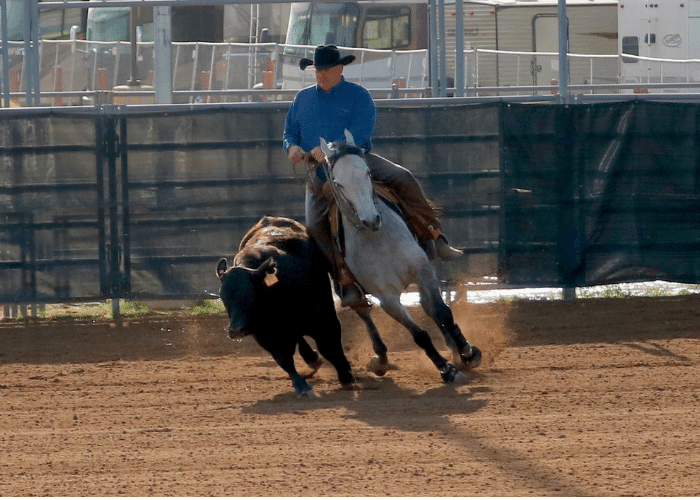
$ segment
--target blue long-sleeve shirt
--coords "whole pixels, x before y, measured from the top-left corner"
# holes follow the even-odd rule
[[[342,78],[340,83],[326,93],[321,90],[315,85],[304,89],[298,92],[287,114],[283,139],[283,146],[286,152],[292,145],[297,145],[307,152],[320,145],[320,137],[328,142],[346,139],[343,131],[347,128],[353,136],[355,144],[368,152],[372,146],[371,140],[376,122],[376,110],[369,92],[359,85],[349,82]]]

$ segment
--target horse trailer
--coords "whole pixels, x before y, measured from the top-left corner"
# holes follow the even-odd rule
[[[684,2],[661,0],[651,3],[628,0],[620,0],[618,16],[619,46],[619,53],[634,57],[623,57],[621,65],[622,83],[654,84],[663,83],[700,83],[700,0],[688,0]]]
[[[525,1],[521,0],[480,0],[463,2],[466,81],[471,86],[549,85],[558,78],[558,42],[558,0]],[[368,1],[337,3],[295,3],[291,5],[286,44],[314,46],[332,43],[339,46],[402,51],[429,48],[428,3],[424,0],[400,1]],[[618,2],[611,0],[567,0],[569,53],[617,56],[617,20]],[[612,58],[606,59],[571,60],[569,80],[571,84],[612,84],[618,81],[618,62]],[[445,6],[445,61],[449,87],[454,78],[456,43],[455,1],[447,0]],[[552,53],[548,56],[529,56],[525,54],[480,54],[478,64],[474,49],[501,51]],[[283,64],[294,66],[302,55],[291,51],[283,55]],[[365,84],[371,86],[372,78]],[[290,69],[285,75],[294,74]]]

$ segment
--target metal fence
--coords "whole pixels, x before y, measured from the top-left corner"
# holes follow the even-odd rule
[[[283,215],[303,221],[304,173],[292,170],[281,148],[282,129],[288,103],[243,103],[239,105],[147,107],[108,106],[99,108],[4,109],[0,152],[0,303],[46,303],[114,298],[146,299],[201,298],[219,290],[213,267],[220,257],[234,255],[241,237],[263,214]],[[445,209],[445,226],[456,244],[471,247],[475,259],[491,259],[482,272],[495,271],[498,228],[498,108],[476,106],[466,119],[456,108],[380,106],[375,150],[413,170],[435,202]],[[442,272],[456,271],[457,265]]]
[[[207,103],[280,100],[290,100],[296,91],[314,81],[312,72],[298,70],[299,57],[312,57],[313,47],[268,43],[264,44],[179,42],[171,46],[173,99],[175,103]],[[153,89],[154,47],[152,42],[137,42],[136,66],[132,68],[130,42],[100,42],[80,40],[43,40],[39,40],[41,104],[45,106],[120,104],[146,104],[154,102],[155,93]],[[697,92],[700,60],[665,60],[634,56],[568,54],[570,93],[592,95],[646,93],[658,91],[677,93]],[[558,53],[508,51],[484,49],[464,51],[464,88],[461,93],[470,96],[508,96],[551,95],[558,91],[557,81],[541,81],[537,67],[554,65],[558,59]],[[375,98],[412,98],[426,95],[428,82],[428,55],[426,50],[402,51],[353,49],[358,61],[346,68],[345,78],[367,87]],[[9,83],[10,107],[25,105],[26,73],[23,42],[8,42],[7,64],[0,63]],[[638,71],[643,66],[643,77],[630,73],[630,67]],[[139,79],[140,86],[128,85],[132,78]]]
[[[297,60],[302,57],[312,57],[314,47],[270,43],[262,44],[189,42],[174,42],[171,47],[173,100],[176,104],[199,102],[210,103],[278,99],[284,95],[288,101],[302,87],[315,83],[313,73],[300,71]],[[119,104],[146,104],[156,102],[153,87],[154,59],[154,42],[140,42],[136,44],[136,66],[132,68],[131,43],[122,41],[104,42],[77,40],[43,40],[39,42],[41,103],[45,106],[103,104],[98,96],[109,94],[107,101]],[[344,77],[373,90],[384,89],[383,96],[388,98],[394,84],[403,91],[400,95],[416,96],[424,93],[427,82],[427,50],[405,51],[354,49],[359,62],[347,68]],[[26,77],[24,42],[8,42],[7,70],[11,107],[25,105]],[[139,86],[128,85],[133,79],[140,82]],[[264,93],[263,89],[276,91]]]
[[[27,304],[119,298],[142,299],[204,298],[219,288],[213,267],[220,257],[235,255],[241,236],[263,215],[281,215],[303,220],[303,173],[292,170],[280,146],[288,102],[205,105],[3,109],[0,133],[0,304]],[[467,248],[467,257],[437,266],[442,278],[451,281],[494,275],[506,285],[572,287],[656,279],[700,284],[700,103],[632,101],[562,106],[545,103],[472,103],[467,99],[378,101],[378,121],[374,151],[412,170],[432,200],[444,210],[443,226],[454,244]]]

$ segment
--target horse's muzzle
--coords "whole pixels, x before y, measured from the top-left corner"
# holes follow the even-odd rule
[[[372,220],[366,221],[362,221],[364,227],[374,232],[378,231],[381,225],[381,215],[377,214],[375,218]]]

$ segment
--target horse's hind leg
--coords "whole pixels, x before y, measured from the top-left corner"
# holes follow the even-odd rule
[[[303,337],[301,337],[298,343],[299,352],[302,358],[307,365],[313,370],[311,374],[306,376],[311,376],[317,372],[320,367],[323,363],[323,359],[319,355],[317,351],[313,349]]]
[[[468,371],[475,368],[481,364],[481,351],[466,340],[459,327],[455,322],[452,312],[442,298],[436,276],[430,269],[431,276],[425,276],[420,285],[421,304],[423,308],[440,329],[448,346],[453,352],[454,363],[462,370]]]
[[[380,297],[380,302],[383,309],[393,318],[405,327],[412,335],[417,345],[422,348],[438,369],[444,382],[462,382],[466,380],[466,377],[458,371],[456,367],[448,362],[437,350],[433,344],[428,333],[422,329],[415,323],[406,309],[400,302],[399,297]]]
[[[388,369],[388,365],[387,348],[380,336],[378,331],[371,317],[371,308],[369,307],[355,309],[356,312],[365,324],[373,346],[373,349],[376,355],[372,359],[367,368],[378,376],[384,376]]]

